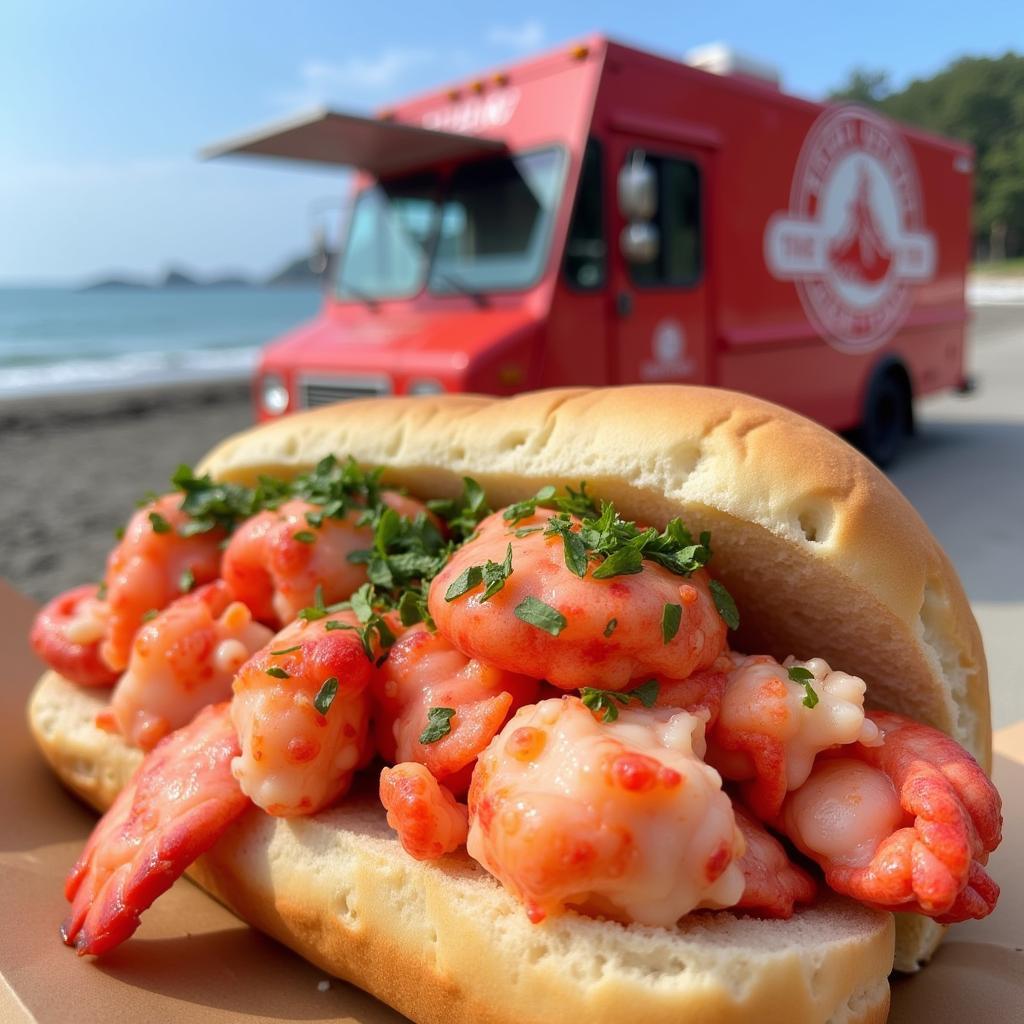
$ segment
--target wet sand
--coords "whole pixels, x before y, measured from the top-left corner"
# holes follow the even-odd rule
[[[166,390],[39,399],[30,403],[0,403],[0,575],[38,601],[76,584],[100,578],[115,529],[131,515],[137,502],[148,491],[166,491],[170,475],[181,462],[193,464],[220,439],[251,424],[253,413],[246,384],[186,385]]]

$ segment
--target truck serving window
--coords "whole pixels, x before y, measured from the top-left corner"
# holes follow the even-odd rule
[[[581,291],[602,288],[606,279],[607,249],[604,230],[602,152],[599,141],[592,138],[587,142],[582,165],[576,199],[565,250],[564,273],[570,286]]]
[[[364,189],[358,194],[352,211],[347,238],[338,273],[338,293],[341,298],[376,299],[409,297],[421,290],[426,276],[438,215],[438,176],[420,175],[382,181]]]
[[[659,248],[655,259],[647,263],[629,262],[629,271],[633,282],[640,287],[673,287],[690,285],[697,281],[701,272],[701,203],[699,170],[693,162],[644,153],[644,159],[654,170],[657,180],[657,209],[653,221],[659,230]]]
[[[562,192],[564,157],[562,149],[551,148],[515,156],[484,159],[463,165],[454,172],[441,207],[438,240],[429,281],[430,292],[438,294],[516,290],[531,286],[540,276],[546,259],[553,218]]]

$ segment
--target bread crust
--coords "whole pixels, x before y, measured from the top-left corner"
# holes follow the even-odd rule
[[[515,899],[466,855],[429,863],[414,861],[403,852],[372,792],[309,818],[279,820],[252,808],[189,872],[191,878],[244,919],[324,969],[370,992],[420,1024],[549,1024],[552,1019],[614,1024],[631,1021],[658,1024],[694,1019],[711,1024],[756,1020],[768,1024],[850,1024],[885,1021],[889,1001],[888,976],[893,956],[893,917],[834,896],[784,922],[738,918],[726,912],[690,915],[677,931],[600,922],[571,913],[531,926]],[[29,703],[29,722],[38,744],[61,780],[100,811],[106,808],[140,762],[141,753],[93,724],[104,697],[49,672],[40,679]]]

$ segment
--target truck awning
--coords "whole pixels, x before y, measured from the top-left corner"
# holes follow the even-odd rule
[[[200,154],[204,159],[250,155],[355,167],[379,176],[395,174],[443,161],[508,151],[505,143],[497,140],[434,130],[398,122],[382,120],[323,108],[205,148]]]

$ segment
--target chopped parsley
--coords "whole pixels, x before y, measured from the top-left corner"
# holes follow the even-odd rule
[[[485,588],[480,598],[481,603],[486,602],[503,588],[508,578],[513,573],[512,562],[512,547],[511,542],[507,547],[505,558],[501,564],[488,560],[484,565],[469,566],[450,584],[445,594],[445,600],[451,602],[483,583]]]
[[[141,617],[141,622],[147,623],[155,618],[159,613],[159,609],[151,608],[143,613]]]
[[[196,582],[194,573],[191,568],[187,567],[181,573],[179,579],[179,588],[181,592],[187,594],[194,588]]]
[[[319,461],[313,470],[296,478],[287,488],[289,495],[322,507],[325,518],[344,518],[353,510],[372,510],[381,507],[379,480],[383,469],[363,470],[351,455],[344,463],[330,455]]]
[[[460,541],[467,539],[474,533],[480,521],[491,513],[483,488],[472,478],[464,476],[462,493],[458,499],[432,499],[426,503],[429,510],[444,520],[452,536]]]
[[[433,707],[428,710],[426,727],[419,736],[419,742],[423,744],[434,743],[450,733],[451,729],[451,720],[456,713],[456,709],[445,707]]]
[[[646,708],[653,707],[658,695],[659,687],[657,680],[651,679],[632,690],[626,691],[612,691],[586,687],[580,689],[582,703],[594,713],[603,712],[602,722],[615,722],[620,714],[617,704],[625,705],[635,698]]]
[[[597,506],[586,490],[586,482],[582,482],[579,491],[575,491],[570,485],[566,487],[564,496],[558,496],[554,485],[543,486],[532,498],[511,504],[503,513],[503,518],[514,525],[522,520],[534,515],[538,507],[555,509],[565,515],[584,517],[598,514]]]
[[[338,610],[338,606],[331,606],[329,607],[324,604],[322,585],[317,584],[314,593],[314,604],[301,609],[296,617],[306,621],[316,621],[325,617],[333,611]]]
[[[317,536],[313,531],[307,530],[302,530],[293,534],[293,539],[301,543],[308,544],[312,544],[316,542]]]
[[[790,680],[803,686],[805,690],[805,695],[801,702],[805,707],[813,709],[819,702],[819,698],[812,685],[813,675],[809,670],[801,666],[790,666],[787,671]]]
[[[542,489],[535,498],[510,507],[504,515],[514,523],[533,513],[538,505],[559,509],[544,527],[545,536],[558,536],[563,542],[565,564],[577,577],[584,578],[589,568],[594,579],[602,579],[642,572],[644,559],[653,561],[677,575],[688,576],[707,564],[711,557],[710,534],[703,532],[696,541],[678,518],[671,520],[663,532],[649,527],[641,530],[634,522],[623,520],[612,503],[602,502],[599,511],[582,484],[579,492],[569,489],[569,498],[554,498],[552,488]]]
[[[330,708],[337,694],[339,682],[337,676],[332,676],[325,680],[313,700],[313,704],[316,710],[322,715],[326,715]]]
[[[678,633],[680,627],[682,615],[682,606],[678,604],[666,603],[663,608],[662,621],[662,631],[663,643],[667,645],[675,638]]]
[[[278,679],[286,679],[290,678],[289,673],[277,666],[272,666],[264,670],[266,674]]]
[[[558,610],[531,596],[527,596],[514,610],[514,615],[521,620],[542,630],[553,636],[557,637],[567,625],[567,620]]]
[[[373,584],[369,583],[362,585],[352,596],[349,602],[343,603],[354,612],[361,625],[357,631],[367,658],[375,662],[375,640],[379,644],[383,652],[376,661],[379,666],[386,658],[387,652],[394,643],[396,638],[386,619],[375,609],[383,603],[377,597]]]
[[[391,606],[399,602],[405,590],[420,588],[422,582],[433,578],[445,565],[454,546],[445,542],[435,525],[425,514],[419,514],[413,519],[404,518],[388,506],[381,506],[375,514],[373,548],[351,552],[347,559],[354,564],[366,564],[368,580],[374,585],[381,600]]]
[[[265,506],[263,496],[257,497],[257,491],[237,484],[215,483],[208,474],[198,478],[189,466],[181,464],[173,475],[170,482],[184,495],[180,509],[189,516],[189,521],[179,528],[179,533],[186,537],[211,531],[220,528],[230,533],[238,522],[253,515]]]
[[[738,629],[740,621],[739,613],[734,600],[723,584],[716,580],[709,580],[709,587],[718,613],[729,628],[733,630]]]
[[[159,513],[154,511],[149,511],[148,517],[153,529],[154,533],[161,534],[169,533],[172,529],[171,525],[167,519]]]
[[[280,656],[295,652],[296,651],[301,649],[302,644],[297,644],[290,647],[269,652],[273,656]]]
[[[448,587],[445,594],[445,600],[450,602],[459,598],[481,584],[483,580],[483,566],[475,565],[466,568]]]
[[[551,517],[544,535],[559,535],[563,542],[565,566],[579,578],[585,577],[588,566],[588,550],[579,532],[573,529],[573,521],[568,518]]]
[[[607,638],[611,637],[618,624],[617,619],[613,617],[608,622],[602,634]]]

